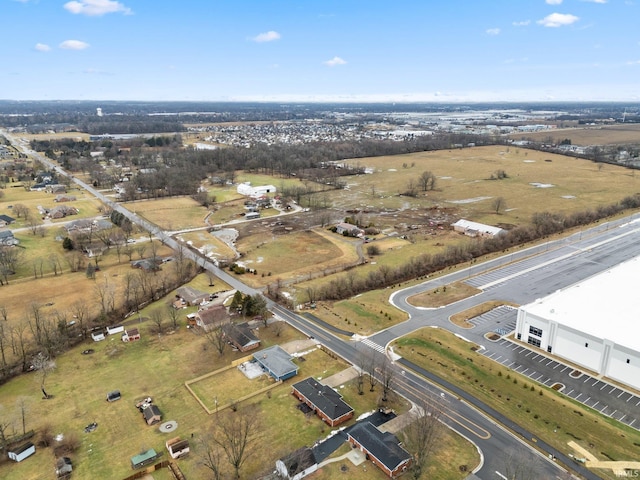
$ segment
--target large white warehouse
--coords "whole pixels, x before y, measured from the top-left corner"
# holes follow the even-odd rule
[[[636,257],[593,277],[519,308],[517,319],[516,338],[606,377],[640,390],[640,293],[637,282],[640,277],[640,257]]]

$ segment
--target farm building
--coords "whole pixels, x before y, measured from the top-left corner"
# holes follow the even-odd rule
[[[242,195],[252,197],[259,197],[267,194],[276,192],[276,187],[272,185],[256,186],[255,187],[251,186],[250,182],[246,182],[238,185],[237,192]]]
[[[364,235],[364,231],[355,225],[343,222],[336,224],[336,233],[343,235],[347,234],[347,235],[355,237],[360,237]]]
[[[280,478],[291,480],[300,480],[306,476],[314,472],[318,469],[318,464],[312,450],[308,447],[303,447],[276,461],[276,470],[278,473]]]
[[[159,423],[162,419],[162,415],[160,409],[155,405],[152,404],[143,409],[142,413],[147,425],[153,425]]]
[[[637,312],[640,307],[640,298],[637,294],[634,281],[640,267],[640,257],[636,257],[599,274],[519,308],[516,329],[516,337],[524,342],[565,359],[588,370],[640,390],[640,325],[637,321]]]
[[[133,469],[138,469],[151,464],[156,460],[159,456],[154,449],[150,449],[132,457],[131,458],[131,464]]]
[[[15,222],[15,219],[7,215],[1,214],[0,217],[0,227],[8,226],[9,225]]]
[[[180,458],[186,456],[190,452],[189,441],[180,439],[179,437],[175,437],[165,442],[165,445],[168,451],[170,456],[174,459]]]
[[[266,372],[278,381],[282,381],[297,375],[298,367],[291,360],[292,357],[283,349],[279,345],[275,345],[254,354],[253,357],[261,366]]]
[[[226,307],[223,305],[214,305],[207,308],[199,310],[195,315],[196,325],[207,331],[208,331],[228,321],[229,317]]]
[[[292,394],[311,408],[314,413],[329,425],[333,427],[345,422],[353,417],[354,411],[352,407],[342,400],[342,396],[330,387],[321,384],[311,377],[296,383],[292,387]]]
[[[192,287],[187,285],[188,286],[183,286],[177,289],[176,294],[179,297],[185,302],[187,306],[198,305],[209,300],[211,294],[204,292],[200,291]]]
[[[36,450],[35,451],[35,446],[32,442],[28,442],[20,446],[13,448],[8,451],[8,457],[16,462],[20,462],[25,459],[34,454]]]
[[[500,228],[484,224],[461,219],[451,225],[455,231],[471,237],[494,237],[503,233],[506,231]]]
[[[243,353],[260,347],[260,340],[254,335],[247,322],[239,324],[230,323],[223,325],[223,332],[226,339],[236,348]]]
[[[385,472],[391,479],[406,471],[411,464],[412,458],[411,454],[402,447],[398,438],[390,432],[382,432],[369,422],[363,421],[358,423],[348,430],[347,435],[348,441],[354,448],[358,448],[367,455],[368,459]]]
[[[131,342],[140,340],[141,337],[138,329],[136,328],[132,328],[124,331],[121,338],[123,342]]]

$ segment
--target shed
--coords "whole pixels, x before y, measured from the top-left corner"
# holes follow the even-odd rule
[[[168,451],[171,457],[175,459],[185,456],[190,452],[189,441],[180,439],[180,437],[174,437],[173,439],[167,440],[165,444]]]
[[[276,461],[276,469],[280,477],[289,480],[300,480],[306,476],[314,472],[318,469],[318,464],[312,450],[308,447],[303,447]]]
[[[69,478],[73,469],[71,459],[68,457],[59,457],[56,462],[56,474],[57,478]]]
[[[502,229],[501,228],[470,221],[463,219],[461,219],[451,225],[455,231],[473,237],[494,237],[506,232]]]
[[[155,405],[150,405],[142,411],[143,417],[148,425],[153,425],[162,421],[162,415],[160,409]]]
[[[91,333],[91,335],[92,339],[96,342],[100,341],[105,340],[105,336],[103,332],[93,332],[95,333]]]
[[[131,458],[132,469],[138,469],[148,465],[154,462],[160,455],[156,453],[155,449],[150,449],[146,451],[132,457]]]
[[[296,375],[298,371],[297,365],[291,361],[291,355],[290,355],[278,345],[273,346],[268,348],[254,354],[254,358],[262,367],[266,371],[274,378],[279,381],[283,381]]]
[[[121,398],[121,394],[119,390],[114,390],[107,393],[106,400],[109,402],[113,402],[118,400]]]
[[[17,462],[20,462],[35,453],[35,446],[32,442],[27,442],[27,443],[12,449],[8,451],[9,458]]]
[[[138,329],[136,328],[133,328],[125,330],[121,337],[123,342],[131,342],[140,340],[141,337]]]

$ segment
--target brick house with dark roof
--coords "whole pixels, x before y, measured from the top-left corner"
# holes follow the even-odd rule
[[[301,401],[308,405],[318,416],[329,425],[334,427],[352,418],[354,414],[353,408],[342,400],[342,396],[330,387],[321,384],[311,377],[296,383],[292,387],[292,394]]]
[[[224,325],[223,328],[224,337],[236,348],[243,353],[260,347],[260,340],[253,334],[247,322],[239,324],[229,323]]]
[[[393,478],[407,470],[411,464],[412,460],[411,454],[404,449],[396,436],[389,432],[382,432],[369,422],[359,422],[347,431],[348,442],[365,453],[368,459],[384,471],[387,476]]]

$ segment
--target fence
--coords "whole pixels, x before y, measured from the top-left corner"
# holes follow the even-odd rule
[[[122,480],[134,480],[139,479],[149,474],[166,467],[170,465],[170,463],[167,459],[156,464],[143,469],[138,471],[130,476]],[[178,480],[183,480],[185,479],[184,475]]]

